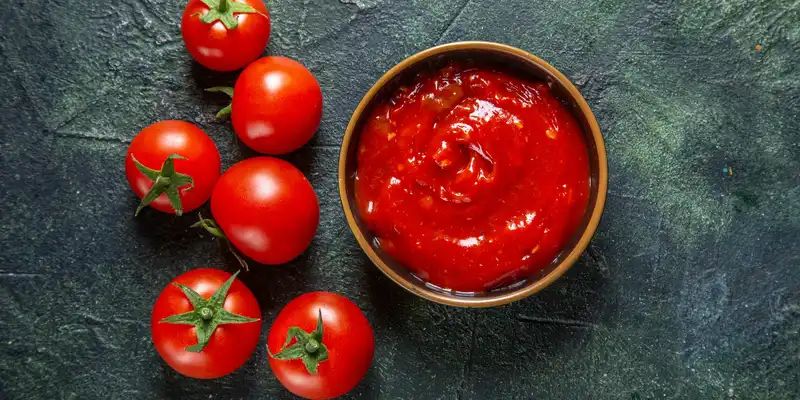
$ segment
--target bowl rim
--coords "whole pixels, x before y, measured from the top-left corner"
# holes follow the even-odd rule
[[[437,303],[460,307],[489,307],[507,304],[529,296],[542,290],[564,274],[578,259],[587,247],[598,226],[606,202],[608,173],[606,152],[603,137],[596,119],[586,101],[575,86],[562,73],[545,61],[534,55],[518,48],[499,43],[480,41],[464,41],[444,44],[426,49],[404,59],[382,75],[363,97],[354,111],[346,129],[340,151],[338,166],[338,181],[340,198],[349,227],[363,251],[378,268],[393,281],[413,294]],[[355,129],[365,110],[379,91],[405,69],[436,55],[462,50],[486,50],[503,53],[537,65],[545,69],[567,90],[586,118],[594,140],[599,165],[597,188],[597,198],[589,220],[583,233],[568,255],[550,272],[533,282],[524,284],[518,288],[494,295],[475,297],[450,295],[425,287],[420,283],[416,284],[395,271],[384,262],[372,247],[356,222],[347,195],[346,187],[348,178],[346,174],[346,165],[348,150],[355,135]]]

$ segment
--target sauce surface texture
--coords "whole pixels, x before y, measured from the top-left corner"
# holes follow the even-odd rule
[[[453,65],[419,76],[414,83],[400,88],[374,110],[362,132],[358,152],[355,198],[362,217],[376,237],[381,248],[423,280],[445,289],[467,292],[479,292],[513,283],[550,264],[575,232],[585,213],[588,201],[590,176],[587,148],[578,123],[544,83],[526,81],[491,69]]]

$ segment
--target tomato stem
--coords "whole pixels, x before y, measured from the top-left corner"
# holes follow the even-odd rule
[[[208,307],[204,307],[200,309],[200,314],[202,318],[202,319],[207,321],[212,319],[214,314],[212,310]]]
[[[229,6],[228,0],[220,0],[219,4],[218,9],[220,13],[224,13],[227,12],[230,7]]]
[[[309,353],[315,353],[319,348],[319,344],[316,340],[312,339],[310,339],[305,345],[305,350]]]
[[[201,227],[216,237],[225,241],[227,244],[230,251],[244,269],[249,271],[249,267],[246,261],[237,251],[233,246],[224,233],[214,220],[210,219],[204,219],[200,213],[198,213],[199,221],[190,226],[193,228]]]
[[[206,92],[219,92],[224,93],[231,98],[231,102],[225,107],[217,112],[216,119],[221,119],[226,117],[230,115],[232,110],[232,101],[234,93],[234,89],[231,87],[223,87],[213,87],[205,89]],[[235,140],[237,137],[235,134],[234,136]]]

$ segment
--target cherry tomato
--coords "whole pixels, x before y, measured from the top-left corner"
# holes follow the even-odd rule
[[[205,379],[215,378],[229,374],[240,367],[250,356],[258,344],[261,330],[260,309],[256,299],[250,290],[233,275],[217,269],[195,269],[177,277],[162,292],[155,303],[151,318],[151,330],[153,342],[158,352],[165,362],[178,372],[189,377]]]
[[[235,132],[246,145],[256,151],[267,154],[283,154],[296,150],[309,141],[318,128],[322,113],[322,94],[319,84],[313,74],[298,62],[288,58],[274,56],[261,58],[245,68],[237,80],[234,89],[231,118]]]
[[[371,364],[374,353],[374,333],[366,317],[354,303],[341,295],[325,292],[315,292],[302,295],[289,303],[279,314],[270,329],[267,346],[270,354],[269,364],[277,379],[290,391],[296,395],[310,399],[327,399],[340,396],[353,389],[365,376]]]
[[[194,59],[207,68],[218,71],[230,71],[242,68],[259,57],[263,52],[268,43],[270,35],[270,20],[267,9],[261,0],[190,0],[185,8],[181,22],[181,32],[187,50]]]
[[[127,152],[125,163],[126,176],[131,187],[142,200],[135,214],[148,205],[160,211],[179,215],[197,208],[207,201],[220,174],[220,156],[216,146],[207,134],[192,124],[183,121],[167,120],[150,125],[140,132],[132,141]]]
[[[233,245],[245,255],[260,263],[267,264],[282,264],[299,256],[310,244],[315,234],[319,220],[319,207],[316,195],[310,183],[300,171],[288,162],[273,157],[256,157],[239,162],[225,172],[218,181],[211,198],[211,210],[217,224]]]

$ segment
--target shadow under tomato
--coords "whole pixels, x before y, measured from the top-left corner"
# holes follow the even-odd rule
[[[236,162],[255,157],[268,156],[268,155],[260,153],[256,151],[245,145],[243,141],[237,137],[234,131],[231,123],[231,130],[235,138],[236,145],[239,149],[241,157],[242,158]]]
[[[307,250],[289,263],[278,265],[267,265],[258,263],[248,258],[249,271],[242,271],[239,276],[242,281],[253,293],[257,300],[262,311],[262,315],[268,315],[276,313],[286,305],[293,298],[307,291],[309,279],[309,271],[311,266],[309,260],[309,251]],[[230,253],[225,244],[224,248],[227,266],[239,268],[239,264],[235,257]],[[264,326],[267,331],[272,321]]]
[[[154,392],[157,393],[157,398],[173,399],[206,398],[213,394],[215,398],[248,398],[251,391],[253,377],[255,374],[248,370],[247,365],[253,361],[248,359],[248,362],[237,370],[226,376],[214,379],[198,379],[187,377],[176,372],[162,361],[161,373],[155,379]],[[221,393],[221,388],[226,388]]]
[[[217,72],[204,67],[189,57],[187,57],[187,62],[191,63],[190,69],[192,78],[195,83],[195,90],[203,95],[204,100],[215,100],[220,99],[219,103],[224,107],[227,103],[224,102],[229,100],[224,93],[210,93],[203,91],[211,87],[226,86],[233,87],[241,70],[226,72]]]
[[[224,270],[230,273],[241,271],[239,277],[254,294],[263,310],[271,305],[275,294],[299,295],[307,282],[310,265],[308,250],[288,263],[280,265],[264,265],[242,255],[248,266],[249,271],[245,269],[231,251],[227,242],[216,238],[201,228],[192,228],[191,225],[198,221],[198,212],[205,218],[213,218],[208,203],[180,217],[146,208],[135,218],[134,223],[139,235],[147,240],[149,249],[163,265],[154,265],[153,268],[160,268],[177,263],[176,275],[195,268],[215,268]],[[139,200],[131,195],[129,208],[134,211]]]
[[[236,139],[237,145],[242,156],[242,160],[255,157],[273,157],[281,159],[290,163],[297,168],[308,178],[312,167],[314,164],[314,149],[307,145],[305,145],[295,151],[281,155],[272,155],[260,153],[250,148],[246,145],[237,137]]]
[[[202,243],[202,231],[191,227],[198,219],[198,212],[209,218],[211,214],[208,203],[179,217],[173,214],[164,213],[149,207],[143,208],[137,217],[133,213],[140,201],[135,195],[130,195],[127,200],[128,204],[127,208],[131,210],[130,215],[124,217],[132,218],[138,234],[150,242],[148,248],[157,253],[171,253],[173,259],[175,254],[197,251],[197,245]]]
[[[378,399],[382,397],[380,394],[380,376],[377,369],[377,364],[379,355],[376,354],[372,364],[366,375],[358,385],[353,390],[343,397],[348,398]]]
[[[308,178],[312,167],[314,164],[315,150],[307,144],[290,153],[278,157],[292,164],[297,168]]]

